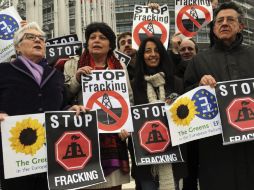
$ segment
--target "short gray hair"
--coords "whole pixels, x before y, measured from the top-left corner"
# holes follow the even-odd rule
[[[26,32],[26,30],[33,29],[37,30],[39,32],[43,35],[45,35],[45,31],[44,33],[36,22],[31,22],[20,28],[15,32],[13,42],[15,47],[16,46],[20,43],[20,42]]]

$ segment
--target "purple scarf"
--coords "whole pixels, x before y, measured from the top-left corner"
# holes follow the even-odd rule
[[[41,65],[35,63],[27,58],[23,56],[18,56],[18,57],[30,71],[34,77],[35,80],[38,84],[39,86],[41,83],[42,77],[44,69],[43,68]]]

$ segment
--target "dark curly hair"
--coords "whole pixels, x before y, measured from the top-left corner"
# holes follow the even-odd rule
[[[116,48],[116,36],[115,34],[109,25],[103,22],[92,22],[94,23],[89,24],[86,29],[85,35],[86,45],[86,49],[87,51],[87,46],[89,38],[91,34],[98,31],[102,33],[108,39],[110,43],[110,48],[109,54],[112,54],[114,49]]]

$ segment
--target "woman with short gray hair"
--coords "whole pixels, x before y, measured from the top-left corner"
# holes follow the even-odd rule
[[[42,113],[46,111],[54,111],[61,110],[65,105],[64,79],[63,74],[52,67],[48,66],[47,61],[45,58],[45,41],[46,39],[45,34],[36,23],[32,22],[32,23],[27,24],[15,33],[14,42],[15,48],[18,55],[14,61],[0,64],[0,122],[4,120],[9,115],[22,115],[27,114]],[[2,146],[0,146],[0,177],[2,190],[18,190],[22,189],[29,190],[47,190],[48,188],[46,173],[32,175],[9,179],[4,179]],[[36,131],[32,130],[29,131],[21,131],[19,138],[20,142],[22,137],[22,145],[27,146],[35,144],[37,139]],[[70,110],[74,110],[78,112],[85,111],[84,107],[75,105],[70,108]],[[24,132],[26,137],[20,136]],[[2,140],[0,134],[0,142]],[[36,138],[30,138],[35,136]]]

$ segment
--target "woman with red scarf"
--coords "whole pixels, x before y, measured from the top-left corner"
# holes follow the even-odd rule
[[[107,24],[103,23],[92,23],[87,26],[85,35],[86,41],[86,49],[83,53],[80,59],[76,76],[72,78],[69,87],[70,93],[78,95],[78,102],[81,103],[82,101],[82,96],[81,85],[80,83],[82,74],[90,74],[93,70],[114,69],[123,69],[123,65],[114,57],[113,51],[116,46],[116,37],[113,31]],[[130,182],[129,167],[128,156],[126,142],[117,134],[100,134],[100,140],[101,162],[103,169],[107,181],[108,182],[89,187],[89,189],[107,189],[120,190],[122,184]],[[107,142],[111,142],[110,148]],[[128,93],[132,92],[130,89]]]

